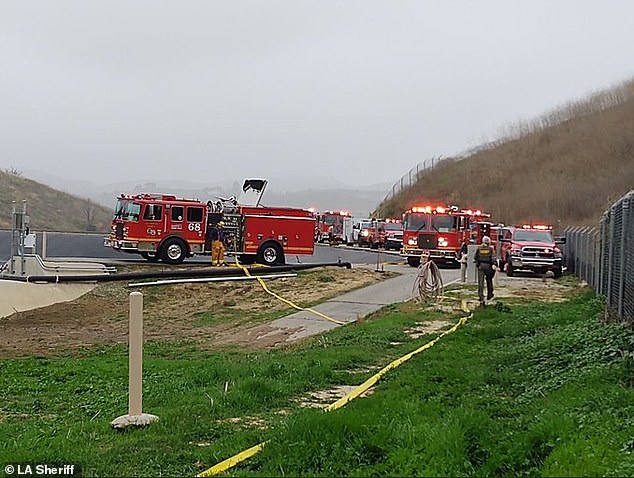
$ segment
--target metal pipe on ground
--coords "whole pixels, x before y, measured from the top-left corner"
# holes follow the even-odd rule
[[[255,276],[245,276],[213,277],[178,279],[170,279],[154,281],[132,283],[128,283],[128,287],[140,287],[164,285],[188,283],[202,283],[226,281],[256,280],[257,278],[265,279],[288,278],[297,276],[297,274],[291,273],[285,274],[270,274]]]
[[[232,267],[218,269],[209,268],[203,269],[145,272],[137,272],[114,274],[86,275],[54,275],[32,276],[2,276],[1,279],[25,282],[51,282],[55,283],[66,282],[108,282],[125,281],[141,279],[187,277],[216,277],[247,276],[245,271]],[[350,262],[330,262],[326,263],[313,263],[293,264],[265,267],[245,267],[249,274],[254,275],[277,273],[292,271],[305,270],[322,267],[344,267],[349,269],[353,266]]]

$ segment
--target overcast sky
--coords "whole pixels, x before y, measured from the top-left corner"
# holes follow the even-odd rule
[[[89,179],[103,184],[125,179],[189,179],[202,182],[298,174],[305,176],[332,174],[354,187],[395,181],[423,159],[456,154],[498,136],[505,127],[634,77],[634,0],[382,0],[231,0],[171,1],[1,0],[0,11],[0,167],[43,171],[73,179]]]

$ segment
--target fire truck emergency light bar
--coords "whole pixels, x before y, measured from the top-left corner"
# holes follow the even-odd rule
[[[438,214],[442,214],[456,212],[460,210],[458,206],[451,205],[447,206],[431,206],[415,206],[410,209],[411,212],[417,213]],[[482,212],[477,211],[479,215]],[[466,212],[465,210],[460,212]]]
[[[425,213],[429,214],[438,213],[443,214],[447,212],[447,208],[442,206],[416,206],[411,208],[411,212],[418,213]]]
[[[349,216],[351,215],[350,212],[341,210],[343,211],[326,211],[322,214],[337,214],[343,216]]]
[[[521,226],[522,229],[526,229],[545,230],[552,230],[552,226],[550,225],[540,225],[542,224],[537,225],[525,224]]]

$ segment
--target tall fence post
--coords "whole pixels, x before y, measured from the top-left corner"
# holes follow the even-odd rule
[[[615,224],[613,210],[613,206],[609,211],[610,229],[610,240],[608,250],[608,278],[606,294],[606,302],[609,307],[613,306],[612,305],[612,294],[613,272],[614,245],[615,231]]]
[[[609,222],[609,214],[604,214],[601,223],[602,234],[601,255],[601,293],[604,297],[607,296],[609,271],[609,242],[610,244],[609,231],[610,224]]]
[[[626,247],[626,240],[628,228],[629,204],[629,197],[623,200],[621,208],[622,210],[622,229],[620,249],[620,265],[619,270],[620,274],[619,283],[619,295],[618,314],[620,318],[623,318],[625,281],[626,279],[625,269]]]

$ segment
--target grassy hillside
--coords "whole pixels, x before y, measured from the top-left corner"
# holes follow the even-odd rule
[[[30,218],[30,228],[35,231],[90,231],[105,232],[109,230],[112,213],[110,209],[98,205],[88,199],[80,198],[54,189],[23,177],[16,171],[0,171],[0,229],[11,229],[12,200],[16,202],[21,211],[23,199],[27,201],[27,213]]]
[[[533,121],[513,126],[505,138],[482,147],[464,158],[441,161],[435,169],[421,174],[417,183],[379,206],[375,214],[381,216],[398,215],[415,203],[431,201],[456,204],[465,207],[477,207],[492,213],[496,221],[511,223],[533,220],[544,221],[560,226],[571,224],[595,224],[605,209],[624,194],[634,187],[634,79],[617,87],[591,96],[581,101],[569,104]]]

